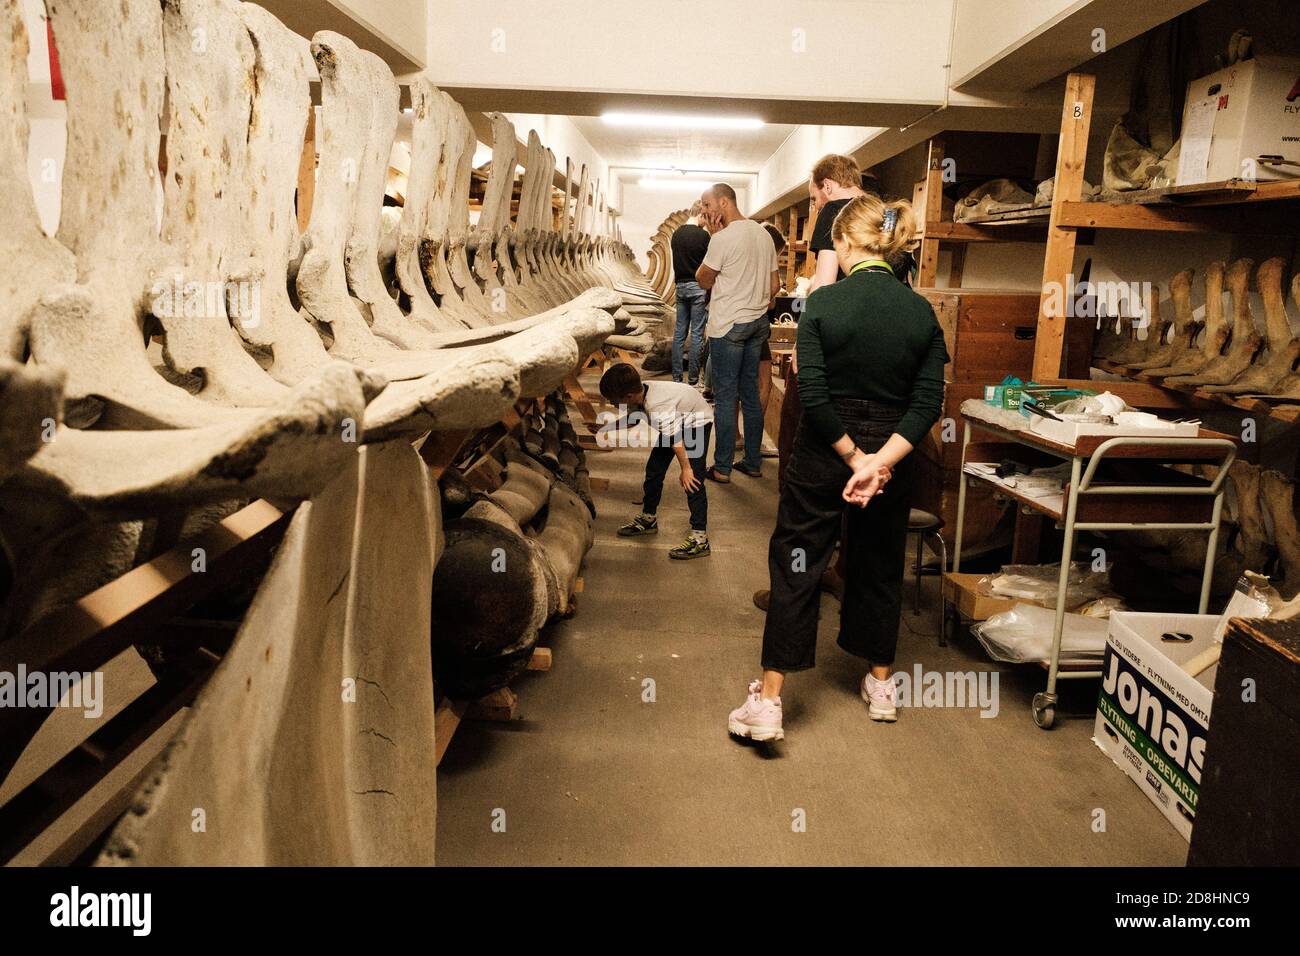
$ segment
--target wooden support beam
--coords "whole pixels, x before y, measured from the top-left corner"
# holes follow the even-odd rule
[[[967,246],[963,244],[954,246],[951,250],[951,258],[949,274],[949,288],[956,289],[961,288],[965,264]]]
[[[262,561],[283,535],[291,515],[260,499],[212,526],[190,540],[45,617],[18,636],[0,644],[0,670],[13,672],[21,662],[30,670],[80,672],[96,669],[133,644],[154,638],[159,627],[217,589],[230,584],[235,574]],[[205,570],[195,570],[194,550],[202,549]]]
[[[793,290],[796,273],[796,245],[798,238],[799,217],[798,206],[790,208],[787,229],[785,233],[786,239],[786,265],[784,285],[787,291]]]
[[[815,273],[815,256],[811,253],[810,246],[818,215],[818,210],[810,203],[808,216],[803,222],[801,238],[799,244],[804,257],[803,263],[799,273],[799,277],[812,278]]]
[[[1072,274],[1076,242],[1076,230],[1061,223],[1064,203],[1080,201],[1096,77],[1072,72],[1067,78],[1055,175],[1053,200],[1049,222],[1034,354],[1033,375],[1036,380],[1058,376],[1062,373],[1066,336],[1066,303],[1073,294]]]
[[[0,810],[0,862],[8,862],[165,725],[181,708],[191,704],[220,660],[204,650],[173,666],[172,670],[11,799]],[[123,811],[136,793],[125,787],[107,802]],[[81,850],[103,831],[81,827]],[[66,839],[59,849],[65,853],[72,849]],[[91,820],[101,819],[105,814],[93,814]],[[115,815],[101,822],[110,824]]]
[[[457,460],[467,440],[474,433],[466,429],[462,430],[431,432],[418,449],[420,456],[430,470],[432,477],[436,480]]]
[[[167,622],[220,588],[230,586],[243,576],[259,573],[286,530],[291,515],[260,499],[187,541],[45,617],[20,634],[0,644],[0,672],[16,673],[20,664],[29,672],[93,672],[134,644],[155,641]],[[48,708],[0,708],[0,779],[5,777],[49,713]],[[201,550],[203,561],[200,565],[194,551]]]
[[[469,719],[492,721],[509,721],[515,718],[518,700],[516,695],[510,688],[506,687],[497,690],[471,704],[465,715]]]
[[[584,422],[589,429],[594,429],[597,424],[597,414],[592,399],[580,383],[576,374],[569,374],[564,381],[565,393],[578,409]]]
[[[448,698],[444,698],[437,707],[435,713],[435,725],[434,729],[436,761],[440,764],[455,732],[470,706],[470,702],[460,701],[454,701]]]
[[[943,165],[945,145],[943,136],[934,136],[929,142],[924,192],[924,204],[922,220],[924,237],[921,242],[917,283],[920,288],[933,288],[937,278],[937,267],[940,244],[934,233],[933,224],[939,223],[942,212]]]

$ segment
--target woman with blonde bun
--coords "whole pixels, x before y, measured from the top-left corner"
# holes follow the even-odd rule
[[[729,732],[759,741],[783,739],[781,694],[785,674],[814,667],[819,607],[819,585],[848,508],[846,574],[838,640],[842,649],[869,662],[860,690],[872,721],[896,721],[896,686],[891,679],[900,619],[911,479],[910,451],[940,417],[948,352],[930,304],[895,278],[888,262],[915,247],[915,220],[909,203],[864,195],[853,199],[838,213],[832,228],[833,246],[846,278],[811,293],[797,331],[798,385],[804,408],[779,503],[777,522],[769,547],[770,599],[763,637],[762,678],[750,683],[747,701],[729,715]]]

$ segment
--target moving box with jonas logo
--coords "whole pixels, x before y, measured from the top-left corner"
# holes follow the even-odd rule
[[[1215,643],[1215,631],[1222,619],[1217,615],[1191,615],[1118,611],[1111,614],[1093,740],[1141,788],[1185,838],[1190,839],[1197,806],[1217,664],[1200,669],[1196,664]]]

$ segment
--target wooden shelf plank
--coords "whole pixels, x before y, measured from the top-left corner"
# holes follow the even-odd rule
[[[970,225],[991,225],[1009,223],[1031,223],[1040,222],[1045,225],[1050,217],[1050,205],[1046,204],[1039,206],[1025,204],[1015,208],[993,213],[983,216],[966,218],[954,221],[959,224]]]
[[[1300,230],[1300,218],[1286,205],[1265,208],[1223,204],[1205,205],[1065,202],[1058,221],[1060,226],[1072,228],[1093,228],[1211,234],[1290,235]]]
[[[1107,200],[1107,204],[1130,205],[1175,205],[1185,207],[1234,205],[1277,202],[1300,199],[1300,180],[1254,181],[1235,179],[1217,182],[1125,192],[1113,199]]]
[[[1046,234],[1046,218],[1036,222],[1004,221],[977,224],[942,221],[926,223],[920,238],[945,243],[994,242],[1013,242],[1020,241],[1042,243]]]

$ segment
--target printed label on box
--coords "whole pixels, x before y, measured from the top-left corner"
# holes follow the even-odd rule
[[[1120,651],[1113,640],[1108,640],[1103,665],[1103,678],[1098,700],[1097,742],[1142,787],[1181,833],[1189,839],[1197,807],[1208,725],[1208,714],[1155,669],[1144,665],[1131,648]]]

